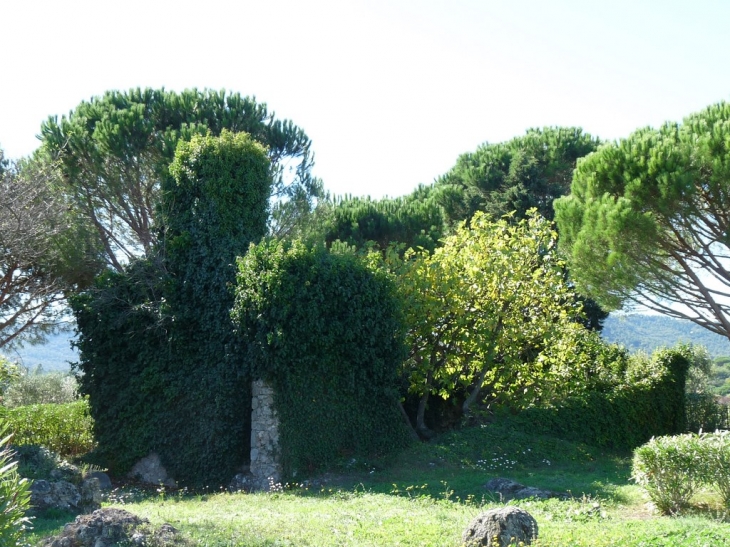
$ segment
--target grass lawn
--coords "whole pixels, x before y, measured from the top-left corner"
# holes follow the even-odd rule
[[[252,494],[213,493],[202,495],[186,495],[178,492],[116,493],[111,504],[148,518],[154,524],[170,523],[202,546],[459,546],[462,532],[472,518],[485,509],[503,504],[482,487],[492,477],[507,477],[528,485],[571,493],[571,500],[517,501],[512,503],[532,513],[539,525],[538,547],[601,546],[712,547],[730,545],[730,519],[713,493],[701,492],[688,514],[677,517],[656,516],[639,489],[630,480],[630,455],[611,453],[549,437],[537,437],[513,429],[504,423],[464,429],[439,437],[435,442],[416,445],[395,459],[386,462],[348,461],[315,484],[282,488],[281,492]],[[37,519],[31,542],[56,532],[70,517],[56,514],[56,518]]]

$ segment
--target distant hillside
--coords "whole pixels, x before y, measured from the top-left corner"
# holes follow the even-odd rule
[[[59,370],[66,371],[70,369],[69,362],[74,362],[78,360],[78,352],[70,347],[70,342],[73,337],[73,332],[68,333],[62,333],[49,337],[47,344],[32,346],[29,345],[21,349],[7,353],[6,357],[12,361],[17,362],[32,370],[41,365],[45,371],[50,371]]]
[[[730,356],[730,342],[727,338],[710,332],[688,321],[684,321],[656,315],[649,315],[633,314],[629,315],[612,313],[605,322],[602,335],[605,340],[623,345],[632,351],[643,350],[649,353],[658,347],[665,346],[672,346],[679,342],[688,342],[705,346],[712,357],[725,356]]]

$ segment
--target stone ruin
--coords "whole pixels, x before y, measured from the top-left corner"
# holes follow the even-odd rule
[[[266,491],[280,487],[282,472],[279,455],[279,423],[274,404],[274,389],[262,380],[257,380],[252,383],[252,396],[250,465],[247,471],[237,474],[229,485],[230,491]],[[163,485],[174,488],[178,486],[173,478],[168,475],[157,454],[151,453],[134,465],[128,476],[147,484],[158,486]]]

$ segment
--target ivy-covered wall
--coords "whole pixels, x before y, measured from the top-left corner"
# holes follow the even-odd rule
[[[71,302],[78,322],[82,392],[88,394],[99,443],[99,460],[118,473],[155,450],[170,474],[181,484],[198,488],[228,483],[241,464],[248,462],[250,446],[250,375],[239,338],[235,336],[229,313],[234,302],[235,258],[265,234],[272,175],[265,149],[246,134],[223,132],[220,137],[197,137],[179,144],[169,175],[163,183],[160,210],[162,241],[152,257],[132,262],[122,274],[105,274],[94,288]]]
[[[570,397],[549,406],[529,408],[521,412],[515,419],[531,431],[554,434],[562,439],[580,441],[596,446],[603,446],[618,449],[632,449],[644,443],[654,436],[678,434],[685,432],[685,385],[690,363],[690,355],[684,345],[676,348],[657,350],[650,360],[636,360],[633,367],[626,371],[623,378],[610,389],[597,391],[588,390],[580,395]]]
[[[256,245],[240,260],[234,315],[243,339],[249,344],[248,360],[254,367],[253,376],[267,381],[274,388],[276,410],[280,420],[280,456],[285,478],[309,473],[341,460],[387,454],[404,446],[410,437],[398,410],[397,374],[404,357],[403,328],[393,284],[383,274],[371,269],[353,255],[332,253],[321,247],[310,248],[299,242],[287,243],[272,241]]]

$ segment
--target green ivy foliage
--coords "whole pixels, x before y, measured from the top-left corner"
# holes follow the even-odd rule
[[[242,335],[249,343],[249,357],[254,377],[266,380],[274,387],[276,408],[280,421],[280,453],[285,475],[289,477],[314,471],[342,459],[387,454],[405,445],[408,438],[407,429],[398,411],[397,374],[405,355],[402,323],[395,288],[383,272],[368,267],[354,255],[329,252],[322,246],[309,247],[298,241],[289,244],[272,240],[252,247],[247,255],[240,259],[234,317]]]
[[[619,449],[633,449],[655,436],[683,433],[685,429],[685,385],[691,354],[687,346],[681,345],[675,348],[657,350],[650,358],[634,357],[623,371],[613,371],[613,375],[619,373],[611,390],[604,385],[595,390],[587,390],[549,405],[525,409],[515,418],[535,431],[553,434],[563,439],[584,442],[591,445]]]
[[[77,323],[78,339],[76,343],[80,353],[80,362],[74,365],[79,372],[79,391],[89,396],[90,410],[94,420],[94,433],[98,442],[97,457],[104,466],[115,471],[124,471],[152,450],[154,434],[154,418],[164,412],[164,376],[161,371],[170,355],[169,331],[172,317],[162,315],[161,307],[164,272],[160,263],[149,260],[138,260],[131,263],[123,273],[108,272],[98,278],[93,288],[70,300]]]
[[[79,331],[81,391],[89,395],[102,462],[114,471],[125,471],[137,460],[155,450],[168,471],[180,484],[197,488],[225,484],[248,459],[250,447],[250,376],[229,315],[234,300],[235,258],[265,234],[272,175],[265,149],[246,134],[223,131],[219,137],[199,136],[179,144],[168,178],[162,182],[159,212],[162,236],[154,257],[131,262],[122,273],[108,273],[97,280],[96,288],[72,301]]]

